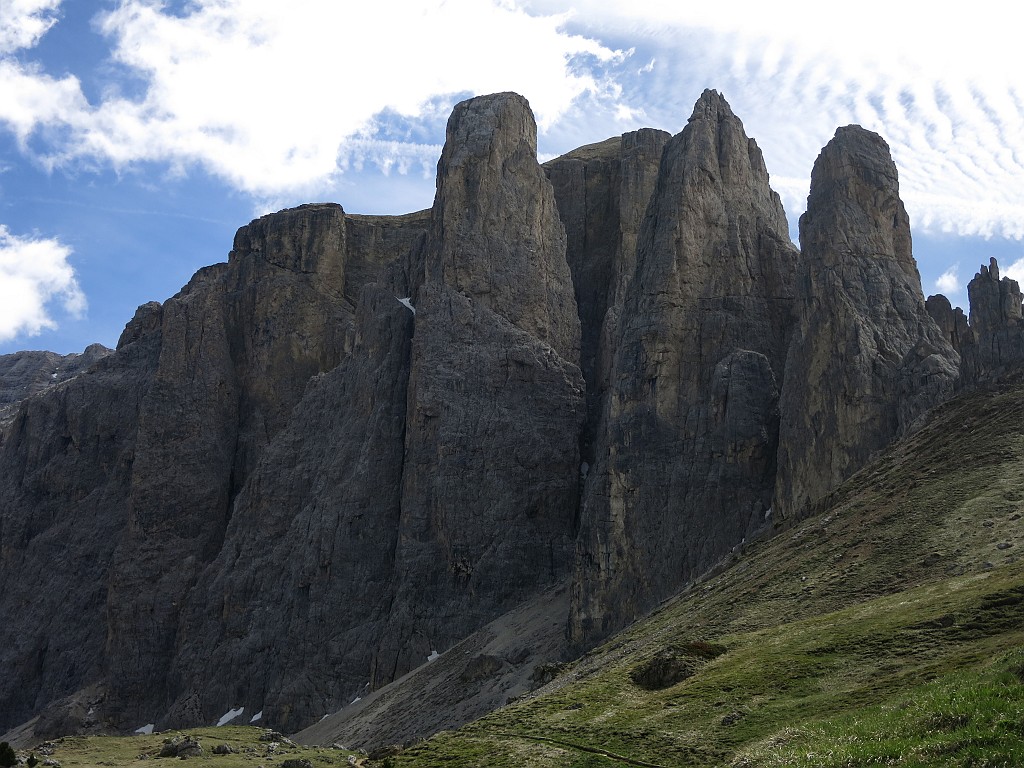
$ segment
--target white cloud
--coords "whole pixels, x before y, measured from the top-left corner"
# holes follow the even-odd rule
[[[86,299],[77,282],[73,268],[68,261],[72,249],[53,239],[12,235],[4,225],[0,225],[0,342],[8,341],[20,335],[38,335],[42,330],[55,328],[56,324],[50,313],[52,305],[55,301],[72,316],[81,316],[86,310]]]
[[[0,125],[5,123],[23,145],[32,133],[42,126],[59,125],[63,124],[83,127],[88,116],[88,107],[77,79],[70,76],[59,79],[53,78],[33,68],[26,67],[17,62],[0,58]]]
[[[125,82],[111,81],[102,100],[89,104],[75,76],[55,77],[27,61],[32,51],[4,59],[4,51],[30,49],[55,20],[60,0],[0,0],[0,121],[49,168],[99,161],[117,167],[153,160],[180,174],[197,165],[261,199],[317,197],[337,189],[345,172],[369,166],[391,174],[433,174],[444,117],[457,96],[511,89],[528,96],[550,145],[562,150],[646,124],[678,131],[703,86],[721,90],[759,144],[793,223],[804,207],[812,162],[838,126],[856,122],[882,134],[891,147],[915,230],[1024,238],[1024,90],[1018,82],[1024,61],[1017,28],[993,0],[962,4],[935,2],[924,11],[914,4],[864,0],[840,27],[811,0],[726,0],[712,5],[667,0],[430,0],[413,6],[400,0],[358,4],[297,0],[195,0],[173,15],[159,0],[125,0],[98,21]],[[400,115],[427,127],[415,135],[382,135],[377,115]]]
[[[5,0],[0,5],[0,54],[11,53],[18,50],[35,46],[39,40],[57,20],[55,14],[62,0]]]
[[[1020,285],[1024,286],[1024,258],[1021,258],[1010,264],[1009,266],[1002,270],[1002,275],[1016,281]]]
[[[962,287],[958,275],[958,265],[952,265],[935,280],[934,286],[940,292],[948,296],[956,293],[960,291]]]
[[[508,0],[433,0],[413,6],[397,0],[354,5],[305,0],[197,0],[176,16],[151,0],[125,0],[116,9],[101,16],[99,28],[113,42],[113,59],[145,82],[144,96],[132,99],[112,93],[100,103],[88,106],[75,79],[59,81],[10,60],[0,75],[0,116],[22,140],[46,129],[59,129],[44,159],[51,167],[96,157],[117,167],[140,161],[161,161],[181,170],[197,163],[242,190],[264,195],[328,185],[358,146],[352,139],[372,140],[372,118],[386,109],[401,115],[418,115],[433,108],[431,99],[458,94],[514,90],[528,95],[542,129],[555,121],[584,93],[615,101],[616,85],[594,73],[595,69],[624,55],[587,38],[562,31],[564,15],[530,16]],[[392,146],[382,168],[402,172],[420,165],[420,147]]]

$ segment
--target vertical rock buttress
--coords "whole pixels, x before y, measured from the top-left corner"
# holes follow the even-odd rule
[[[778,425],[777,393],[783,370],[797,260],[779,197],[771,190],[761,152],[723,98],[715,91],[704,91],[685,129],[665,146],[653,196],[637,240],[636,265],[615,329],[614,358],[595,451],[595,465],[586,482],[576,554],[569,633],[576,646],[586,645],[628,623],[722,557],[744,537],[762,528],[773,491]]]
[[[584,417],[584,385],[579,366],[580,324],[565,252],[566,241],[551,187],[536,159],[536,125],[526,100],[514,93],[478,97],[457,105],[449,121],[425,253],[423,283],[414,297],[416,310],[406,422],[406,447],[391,629],[381,647],[378,667],[385,672],[410,668],[568,572],[578,491],[579,436]]]

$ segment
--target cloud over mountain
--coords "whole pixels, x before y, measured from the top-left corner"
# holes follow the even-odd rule
[[[68,259],[72,250],[55,239],[12,235],[5,226],[0,225],[0,341],[6,341],[20,334],[35,335],[45,328],[56,327],[52,313],[54,302],[72,316],[80,316],[86,310],[86,301]]]

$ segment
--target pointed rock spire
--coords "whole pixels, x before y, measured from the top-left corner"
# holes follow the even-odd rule
[[[515,93],[501,93],[470,99],[456,106],[447,126],[446,141],[438,166],[438,181],[426,265],[426,284],[446,287],[552,347],[566,360],[578,364],[580,327],[565,250],[565,232],[558,215],[551,187],[537,161],[536,124],[527,100]]]
[[[726,554],[737,542],[763,525],[773,486],[777,428],[777,386],[784,362],[797,257],[778,195],[771,190],[761,152],[720,94],[709,90],[702,94],[685,129],[665,145],[654,190],[637,242],[635,276],[628,289],[616,329],[615,354],[594,463],[586,482],[577,551],[569,634],[582,647],[626,624]]]
[[[883,138],[857,125],[840,128],[818,157],[813,168],[807,209],[800,222],[802,261],[797,307],[798,323],[788,354],[781,404],[781,426],[776,514],[800,516],[908,428],[923,412],[950,396],[958,375],[959,357],[925,308],[920,279],[912,254],[909,218],[899,195],[897,171]]]

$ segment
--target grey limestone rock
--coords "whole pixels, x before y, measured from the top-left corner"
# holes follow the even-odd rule
[[[640,129],[598,144],[582,147],[545,164],[545,171],[552,183],[561,219],[566,229],[568,262],[572,271],[575,295],[582,327],[581,364],[587,387],[587,420],[581,444],[584,462],[592,463],[594,445],[604,394],[608,390],[618,325],[627,288],[636,271],[636,243],[646,210],[652,196],[664,147],[670,136],[667,132],[651,129]]]
[[[81,375],[21,403],[0,447],[0,526],[5,544],[0,554],[7,614],[24,618],[4,627],[3,662],[26,672],[0,680],[0,709],[5,723],[18,723],[44,704],[100,679],[109,683],[108,715],[125,729],[167,708],[179,686],[168,677],[176,651],[180,619],[201,573],[220,554],[235,498],[273,437],[283,429],[311,378],[338,365],[354,342],[354,302],[363,281],[373,278],[424,233],[425,217],[360,217],[351,223],[338,205],[312,205],[262,218],[239,231],[229,263],[202,269],[178,295],[164,303],[141,306],[113,353]],[[52,603],[31,614],[21,609],[30,602]]]
[[[0,435],[0,616],[0,669],[0,730],[19,724],[57,700],[102,678],[105,665],[107,581],[112,554],[126,526],[140,407],[156,368],[160,347],[159,331],[140,334],[115,354],[106,356],[78,375],[20,402],[6,431]],[[65,725],[64,717],[43,717],[42,721]]]
[[[951,395],[958,377],[959,355],[926,310],[917,267],[912,255],[909,218],[899,196],[897,172],[884,140],[857,125],[840,128],[815,161],[807,209],[800,222],[802,255],[797,307],[798,321],[789,351],[782,389],[778,484],[774,509],[777,515],[799,517],[913,424],[922,414]]]
[[[968,359],[971,355],[969,349],[976,345],[975,332],[971,329],[967,315],[960,307],[953,308],[946,296],[939,294],[927,298],[925,304],[926,310],[938,326],[944,337],[961,357],[961,375],[963,376],[968,364]]]
[[[283,426],[312,376],[336,366],[343,356],[352,309],[344,294],[347,254],[345,213],[336,205],[309,205],[259,219],[239,230],[228,263],[201,269],[185,288],[161,307],[161,353],[149,391],[141,404],[126,530],[114,555],[109,580],[109,634],[107,647],[112,699],[152,713],[166,707],[166,680],[175,642],[180,612],[203,567],[215,558],[223,542],[233,500],[268,442]]]
[[[536,160],[535,127],[525,101],[511,93],[468,101],[455,108],[439,170],[438,193],[424,234],[361,291],[346,357],[332,370],[314,377],[235,498],[220,551],[195,580],[178,621],[180,642],[172,651],[169,724],[207,719],[243,700],[279,727],[297,727],[405,673],[568,572],[576,504],[579,432],[583,417],[583,383],[578,367],[579,329],[562,228],[557,217],[552,190]],[[210,667],[233,670],[231,676],[208,676]],[[331,669],[330,676],[310,674],[314,669]],[[414,314],[399,300],[409,296]],[[220,621],[208,620],[213,605]]]
[[[883,141],[859,128],[841,129],[816,163],[799,256],[758,148],[720,94],[706,90],[679,136],[644,128],[537,164],[536,125],[525,98],[505,92],[459,103],[450,119],[431,210],[397,217],[350,215],[334,204],[307,205],[257,219],[238,231],[228,262],[201,269],[176,297],[140,307],[113,352],[91,348],[75,362],[34,352],[0,359],[0,616],[0,732],[41,712],[37,732],[89,723],[129,730],[151,721],[160,728],[208,723],[239,705],[276,729],[299,729],[334,711],[322,730],[348,722],[362,744],[383,731],[411,737],[466,719],[529,688],[529,667],[557,670],[568,641],[578,650],[631,621],[772,526],[771,508],[798,515],[950,393],[957,377],[972,381],[1022,359],[1021,292],[992,265],[971,282],[971,323],[939,296],[924,304],[893,166]],[[411,697],[430,703],[431,711],[410,719],[398,712]]]
[[[89,345],[82,353],[62,355],[46,351],[25,351],[0,356],[0,428],[13,419],[19,403],[25,399],[76,376],[113,351],[99,344]]]
[[[1024,362],[1024,318],[1022,314],[1022,295],[1017,282],[1007,277],[1000,278],[998,263],[993,257],[988,266],[982,266],[967,286],[970,303],[970,324],[975,344],[973,348],[965,347],[963,373],[968,382],[998,375],[1011,367]]]
[[[614,355],[595,452],[595,466],[586,479],[576,555],[569,633],[578,646],[587,645],[632,620],[725,555],[745,536],[762,527],[773,489],[778,414],[776,401],[788,337],[797,251],[788,240],[786,219],[778,195],[772,191],[760,151],[719,93],[705,90],[684,130],[665,145],[655,186],[637,241],[634,277],[629,281],[610,345]]]
[[[1000,278],[998,263],[993,257],[988,266],[982,265],[969,284],[970,318],[958,307],[954,309],[946,297],[939,295],[929,297],[926,304],[929,313],[961,357],[959,387],[968,388],[1000,375],[1024,362],[1024,319],[1022,315],[1022,296],[1017,282],[1007,277]]]
[[[580,325],[565,248],[565,233],[557,212],[553,191],[536,158],[536,127],[526,100],[515,94],[499,94],[459,103],[449,120],[446,143],[438,167],[438,185],[424,257],[424,282],[413,295],[417,311],[411,354],[405,449],[394,605],[375,667],[394,676],[449,646],[568,572],[577,499],[578,441],[584,418],[584,385],[579,366]]]

